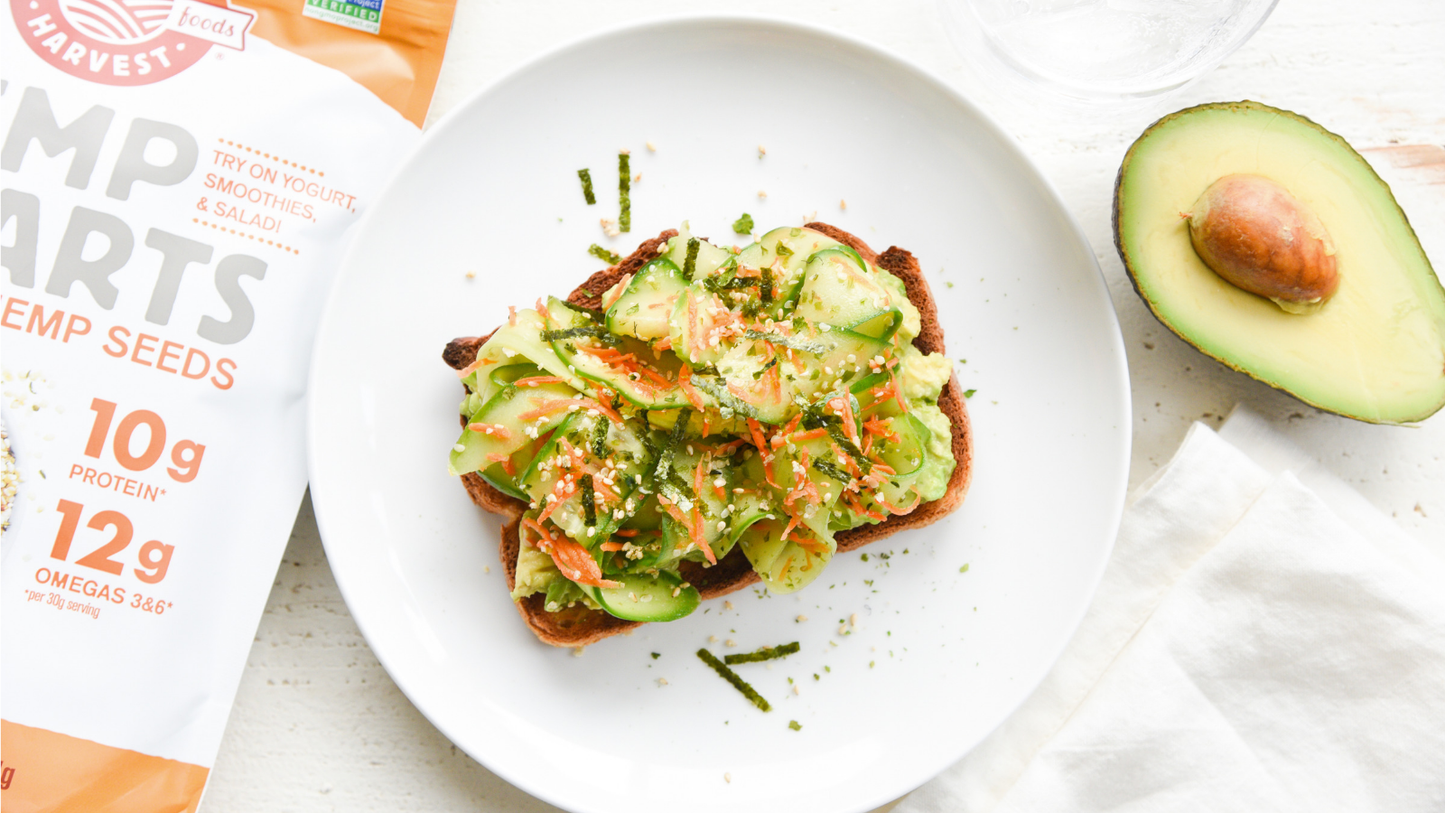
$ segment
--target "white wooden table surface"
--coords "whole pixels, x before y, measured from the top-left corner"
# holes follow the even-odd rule
[[[1133,383],[1134,437],[1130,482],[1136,485],[1167,460],[1195,419],[1217,426],[1236,402],[1246,402],[1438,554],[1445,558],[1445,411],[1415,429],[1370,426],[1318,412],[1205,358],[1158,324],[1132,290],[1112,245],[1109,212],[1114,174],[1128,144],[1159,114],[1200,102],[1249,98],[1302,113],[1352,141],[1390,182],[1439,271],[1445,271],[1445,5],[1437,0],[1283,0],[1258,34],[1209,76],[1155,110],[1087,123],[994,96],[946,41],[933,0],[832,0],[692,2],[657,0],[459,0],[450,46],[432,110],[432,120],[525,60],[590,32],[632,20],[695,11],[758,12],[809,20],[864,38],[906,56],[972,96],[1012,132],[1055,185],[1095,248],[1119,314]],[[360,634],[334,583],[308,501],[303,505],[255,639],[202,811],[206,813],[526,811],[554,811],[472,761],[429,724],[393,684]]]

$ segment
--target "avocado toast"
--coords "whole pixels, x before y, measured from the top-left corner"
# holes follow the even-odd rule
[[[540,641],[557,646],[582,646],[641,624],[685,616],[698,603],[762,580],[773,592],[791,592],[816,578],[833,554],[939,519],[961,503],[970,481],[973,448],[963,395],[946,358],[934,301],[914,256],[896,246],[879,255],[854,236],[825,223],[773,230],[745,249],[728,251],[671,230],[641,244],[629,257],[588,279],[568,296],[517,314],[489,337],[455,339],[442,355],[468,386],[452,463],[474,503],[504,518],[500,555],[519,611]]]

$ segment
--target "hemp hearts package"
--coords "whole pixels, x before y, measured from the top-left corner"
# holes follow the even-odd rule
[[[319,314],[349,232],[395,166],[418,141],[450,30],[454,0],[11,0],[0,28],[0,167],[2,173],[0,329],[5,448],[0,651],[0,804],[6,812],[154,813],[196,810],[306,481],[304,400],[310,350]]]

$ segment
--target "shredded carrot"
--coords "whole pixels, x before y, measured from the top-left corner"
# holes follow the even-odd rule
[[[503,425],[499,424],[489,424],[481,422],[475,422],[468,425],[468,429],[471,431],[496,437],[501,440],[505,441],[511,439],[511,433],[509,429]]]
[[[457,372],[459,378],[463,379],[472,373],[485,366],[496,363],[496,359],[484,358],[478,358],[473,362]]]
[[[506,460],[501,461],[501,464],[504,471],[508,476],[515,477],[517,468],[509,456]]]
[[[691,385],[692,370],[688,365],[684,364],[679,370],[678,384],[689,402],[694,408],[700,411],[705,411],[703,399],[697,389]]]
[[[515,306],[508,306],[508,325],[515,327],[517,324],[517,310]]]
[[[622,550],[624,546],[622,543],[608,541],[610,542],[605,542],[600,545],[600,549],[609,552],[614,552]]]
[[[796,416],[777,434],[771,440],[771,444],[774,449],[781,447],[784,443],[788,442],[787,436],[791,434],[796,428],[800,422],[802,417],[801,413]]]
[[[631,538],[637,536],[639,532],[638,529],[622,529],[614,532],[614,535],[626,538]]]
[[[865,508],[857,498],[845,493],[844,498],[845,503],[854,511],[877,521],[881,521],[887,518],[887,515],[878,513]]]
[[[875,493],[873,497],[876,502],[895,515],[905,515],[911,512],[917,508],[921,501],[921,496],[915,493],[914,503],[906,508],[899,508],[891,504],[887,501],[879,494]]]
[[[754,444],[762,458],[766,482],[775,487],[779,487],[774,477],[772,465],[772,456],[768,451],[769,447],[763,437],[759,422],[753,418],[747,418],[747,424]]]
[[[695,470],[694,477],[694,491],[700,498],[704,491],[706,480],[706,470],[708,461],[705,459],[700,460]]]
[[[687,313],[688,325],[687,325],[689,349],[694,355],[700,349],[697,340],[697,335],[696,310],[695,301],[690,291],[684,294],[687,298]]]
[[[617,502],[621,499],[619,494],[599,478],[594,477],[593,486],[595,494],[610,502]]]
[[[537,387],[545,384],[564,383],[564,379],[556,376],[532,376],[518,379],[512,383],[519,387]]]
[[[694,523],[692,531],[693,538],[697,541],[705,556],[710,564],[716,564],[716,557],[706,540],[701,507],[700,505],[694,509]]]
[[[542,299],[538,298],[535,305],[535,309],[547,322],[551,321],[550,313],[545,306]]]
[[[667,336],[660,340],[659,340],[653,345],[654,349],[661,351],[672,349],[672,341],[671,336]]]
[[[608,588],[621,586],[621,583],[604,579],[600,567],[589,552],[582,546],[565,535],[560,535],[552,540],[551,556],[563,575],[579,584]]]
[[[792,440],[794,443],[803,442],[823,437],[826,433],[826,429],[821,427],[814,429],[805,431],[793,436]]]
[[[863,424],[865,432],[896,443],[899,439],[898,434],[891,431],[891,424],[892,418],[887,418],[881,419],[875,418],[871,418]]]
[[[621,296],[625,291],[634,274],[627,274],[614,286],[604,293],[601,303],[603,309],[610,308]],[[609,300],[606,294],[611,294],[615,291],[616,292]]]
[[[529,518],[524,518],[522,524],[523,527],[532,529],[536,531],[540,538],[539,542],[544,543],[537,546],[544,551],[549,550],[552,538],[545,528],[536,520]]]
[[[659,501],[670,516],[688,530],[691,539],[704,553],[710,564],[716,564],[716,558],[705,538],[702,527],[701,513],[700,509],[695,511],[694,517],[689,517],[675,504],[665,498],[660,498]]]
[[[509,460],[509,456],[504,453],[491,453],[485,456],[489,462],[500,463]]]
[[[576,399],[555,399],[542,401],[534,398],[533,403],[538,404],[536,408],[523,413],[518,416],[519,420],[526,421],[553,414],[568,409],[573,405],[579,403]]]

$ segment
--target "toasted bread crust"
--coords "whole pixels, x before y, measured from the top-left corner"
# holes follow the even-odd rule
[[[938,405],[952,425],[952,449],[956,464],[943,498],[920,505],[909,514],[892,516],[877,525],[866,525],[836,534],[838,552],[848,552],[905,529],[920,527],[938,520],[961,504],[970,485],[973,457],[971,426],[958,380],[954,375],[941,391]],[[825,223],[804,224],[851,247],[870,262],[896,275],[904,284],[908,297],[921,314],[921,330],[912,344],[924,353],[944,352],[944,342],[935,302],[918,262],[910,252],[895,246],[880,254],[852,234]],[[541,593],[514,602],[524,620],[541,641],[557,647],[579,647],[642,626],[639,622],[624,621],[607,613],[576,606],[557,612],[546,612]],[[526,504],[491,487],[475,472],[461,477],[467,493],[477,505],[503,518],[500,552],[509,590],[514,589],[517,558],[520,547],[519,524]],[[760,580],[740,548],[736,547],[712,568],[694,562],[681,562],[681,576],[697,588],[704,600],[731,593]],[[568,296],[568,303],[596,309],[604,292],[660,254],[662,245],[677,232],[668,230],[642,244],[618,264],[594,274]],[[456,338],[443,350],[443,360],[457,371],[469,365],[489,336]]]

